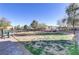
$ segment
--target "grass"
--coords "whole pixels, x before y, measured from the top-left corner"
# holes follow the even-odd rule
[[[45,39],[44,41],[42,40],[42,41],[32,41],[32,42],[26,42],[26,43],[24,43],[26,49],[28,49],[31,53],[35,55],[42,55],[43,53],[47,55],[50,55],[51,54],[52,55],[52,54],[55,54],[56,53],[51,51],[51,49],[54,49],[53,51],[55,51],[59,53],[59,51],[61,51],[62,50],[62,54],[64,49],[68,49],[65,46],[70,46],[73,43],[71,41],[67,41],[67,40],[48,40],[47,42]],[[55,49],[58,49],[58,51],[56,50]],[[55,44],[57,44],[56,46]],[[49,52],[50,50],[51,52]],[[66,52],[64,54],[66,54]],[[54,46],[51,46],[54,45]],[[44,47],[47,47],[47,48]],[[36,46],[38,46],[36,47]],[[64,47],[62,48],[62,47]],[[48,50],[47,49],[48,48]],[[54,48],[56,48],[54,49]],[[61,54],[61,53],[60,53]]]
[[[18,32],[15,34],[20,34],[31,35],[66,35],[64,33],[60,32],[44,32],[34,31],[31,31],[27,32]]]
[[[36,33],[36,35],[66,35],[66,34],[59,32],[38,32],[40,33]]]
[[[30,46],[25,46],[25,48],[29,50],[32,54],[36,55],[40,55],[42,53],[43,49],[41,48],[33,48],[32,45],[28,45]]]
[[[22,36],[18,36],[20,37],[15,36],[16,39],[22,42],[22,41],[26,41],[24,42],[29,41],[34,41],[32,40],[37,39],[37,41],[41,39],[44,40],[42,39],[47,40],[61,40],[59,41],[64,40],[72,40],[74,36],[75,35],[70,34],[68,35],[61,33],[38,33],[37,35],[33,35],[29,36],[30,35]],[[42,53],[43,49],[41,48],[35,48],[31,46],[33,45],[28,45],[30,46],[25,46],[25,48],[29,50],[29,51],[35,55],[40,55]],[[68,45],[68,50],[69,48],[68,53],[68,54],[73,55],[79,55],[79,51],[77,49],[76,50],[74,45],[73,45],[69,46]],[[23,34],[22,32],[21,34]],[[20,34],[20,33],[19,32],[19,34]]]
[[[43,39],[46,40],[44,39],[49,40],[72,40],[73,36],[73,34],[66,34],[59,32],[54,33],[52,32],[41,32],[43,33],[39,32],[20,32],[22,33],[15,33],[18,34],[26,34],[28,35],[20,36],[15,36],[15,38],[21,41],[31,41],[35,39],[35,40],[39,40]],[[36,35],[30,35],[28,34],[33,34],[34,33],[35,34],[36,33]]]
[[[71,55],[79,55],[79,47],[76,45],[74,44],[68,47],[68,54]]]
[[[73,36],[74,35],[33,35],[29,36],[16,36],[14,37],[20,41],[29,41],[38,40],[36,41],[41,40],[72,40]]]
[[[67,47],[68,48],[67,53],[67,55],[79,55],[79,49],[77,45],[71,44],[73,45],[66,46],[65,49]],[[30,46],[25,46],[25,48],[29,50],[29,51],[35,55],[40,55],[43,51],[43,49],[41,48],[35,48],[31,46],[33,45],[28,45]]]

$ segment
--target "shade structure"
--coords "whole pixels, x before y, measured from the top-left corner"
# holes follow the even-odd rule
[[[0,30],[3,29],[9,30],[14,27],[10,26],[6,26],[8,27],[0,27]]]

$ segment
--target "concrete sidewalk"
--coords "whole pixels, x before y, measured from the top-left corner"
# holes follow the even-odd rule
[[[26,49],[25,49],[23,45],[16,41],[18,40],[14,39],[10,38],[12,39],[8,38],[5,38],[7,39],[0,39],[0,55],[31,55],[31,53]]]

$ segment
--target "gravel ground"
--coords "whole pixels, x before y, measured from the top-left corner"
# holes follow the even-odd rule
[[[31,55],[31,53],[27,50],[25,49],[23,45],[19,43],[14,39],[10,38],[12,39],[8,38],[5,38],[7,39],[0,39],[0,55]]]

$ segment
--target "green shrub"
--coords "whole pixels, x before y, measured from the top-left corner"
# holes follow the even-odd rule
[[[66,35],[64,33],[58,32],[43,32],[39,33],[36,33],[36,35]]]

